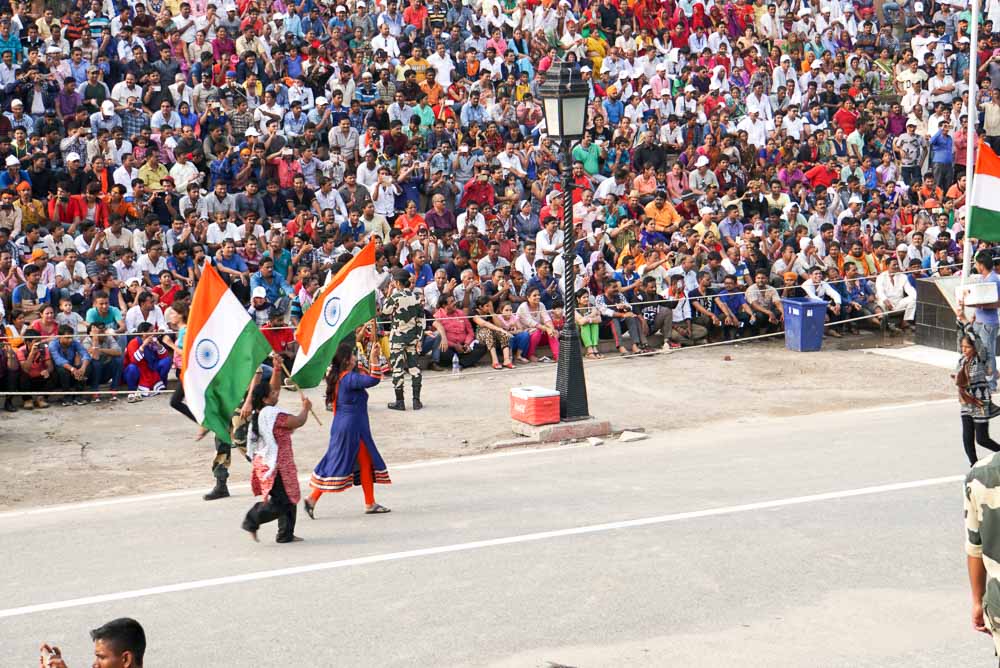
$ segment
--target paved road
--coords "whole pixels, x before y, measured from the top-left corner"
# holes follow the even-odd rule
[[[378,492],[393,514],[362,516],[360,491],[323,498],[316,522],[301,516],[298,533],[307,540],[298,545],[252,544],[237,524],[252,500],[244,489],[233,499],[207,504],[195,494],[68,508],[43,514],[0,514],[0,666],[33,666],[40,639],[61,644],[75,667],[89,665],[87,630],[114,616],[131,615],[143,621],[151,641],[148,666],[481,666],[520,668],[558,663],[575,666],[994,666],[989,642],[970,630],[962,548],[960,475],[965,468],[954,404],[937,402],[924,405],[796,418],[699,425],[632,444],[553,449],[394,469],[394,486]],[[260,534],[270,540],[274,524]]]

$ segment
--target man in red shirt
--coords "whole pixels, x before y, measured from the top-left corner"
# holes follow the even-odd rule
[[[260,329],[262,333],[269,343],[274,351],[282,357],[287,368],[291,370],[294,358],[296,343],[294,337],[294,329],[286,325],[284,318],[284,312],[279,309],[272,308],[269,313],[269,323]]]
[[[821,163],[808,170],[805,175],[812,187],[815,188],[820,185],[829,188],[834,182],[839,180],[840,171],[836,157],[831,156],[826,165]]]
[[[488,171],[484,168],[477,168],[476,177],[468,182],[465,186],[459,207],[464,209],[471,203],[479,204],[480,208],[493,207],[495,200],[495,190],[488,180]]]

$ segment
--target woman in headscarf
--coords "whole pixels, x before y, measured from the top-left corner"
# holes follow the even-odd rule
[[[313,491],[303,502],[307,514],[313,519],[316,504],[323,493],[344,491],[357,484],[363,488],[366,514],[379,514],[391,512],[387,508],[375,502],[374,483],[391,484],[387,468],[375,445],[370,429],[367,388],[376,386],[381,380],[379,357],[381,353],[379,345],[372,345],[368,352],[367,366],[372,375],[360,371],[354,345],[343,341],[338,347],[327,377],[327,402],[334,414],[327,452],[314,469],[309,483]]]
[[[691,28],[696,29],[700,27],[709,30],[713,27],[705,9],[704,5],[699,2],[693,6],[693,15],[691,19]]]
[[[257,532],[262,524],[278,520],[277,543],[287,543],[301,541],[294,533],[300,490],[290,434],[305,424],[311,408],[310,400],[301,394],[301,410],[294,415],[277,407],[282,384],[280,364],[275,363],[269,383],[258,382],[250,392],[251,412],[247,437],[247,455],[252,461],[251,488],[255,496],[263,497],[247,513],[241,525],[257,541]]]

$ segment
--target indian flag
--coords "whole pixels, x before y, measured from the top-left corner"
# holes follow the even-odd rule
[[[375,245],[370,243],[329,281],[303,316],[295,333],[299,347],[290,378],[301,387],[310,388],[320,384],[340,342],[358,327],[375,317],[376,305],[375,294],[379,281],[375,268]]]
[[[228,442],[230,438],[231,415],[242,402],[256,369],[271,351],[271,347],[255,323],[215,269],[206,263],[191,303],[183,350],[182,379],[186,403],[198,422]]]
[[[984,142],[980,142],[975,167],[971,195],[967,234],[969,238],[987,241],[1000,241],[1000,157]]]

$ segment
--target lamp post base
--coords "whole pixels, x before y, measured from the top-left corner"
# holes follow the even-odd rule
[[[589,418],[588,400],[583,365],[583,360],[578,328],[575,321],[567,320],[559,335],[559,356],[557,370],[556,390],[560,393],[560,419],[565,422]]]

